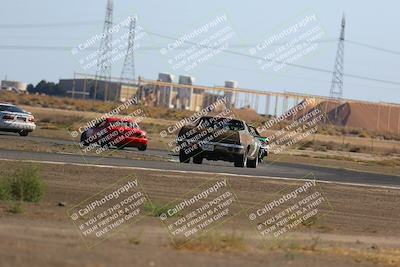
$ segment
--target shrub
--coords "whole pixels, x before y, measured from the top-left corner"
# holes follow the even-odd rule
[[[318,217],[317,216],[314,216],[310,217],[302,222],[302,225],[308,227],[312,226],[317,223],[318,219]]]
[[[0,200],[9,200],[11,199],[11,195],[9,183],[5,181],[1,181],[0,184]]]
[[[350,146],[349,152],[360,153],[361,152],[361,148],[356,146],[352,146],[351,148]]]
[[[299,147],[299,150],[304,150],[310,147],[312,147],[313,143],[313,141],[307,141],[302,143],[301,143]]]
[[[0,185],[0,196],[2,200],[10,200],[34,202],[38,202],[42,199],[44,194],[45,186],[44,182],[37,167],[30,165],[26,165],[10,174],[9,174],[5,181]]]
[[[327,150],[336,150],[337,148],[337,146],[334,142],[330,141],[325,144]]]
[[[344,135],[348,135],[349,133],[349,129],[345,127],[341,127],[339,131],[340,131],[340,133]]]
[[[10,212],[16,214],[23,213],[24,211],[24,210],[23,206],[21,202],[15,202],[11,204],[8,210]]]
[[[326,132],[327,134],[333,136],[333,135],[337,135],[337,132],[335,128],[331,127],[329,127]]]
[[[158,203],[154,202],[145,202],[144,207],[145,211],[149,213],[149,215],[153,216],[158,217],[163,214],[167,214],[168,218],[169,217],[167,211],[173,207],[171,206],[164,206]],[[176,213],[175,215],[177,215]]]
[[[358,135],[358,136],[362,138],[369,138],[370,136],[368,132],[364,130]]]
[[[319,151],[326,152],[327,150],[327,146],[325,145],[317,144],[313,147],[314,151]]]
[[[235,232],[229,233],[221,233],[214,230],[201,235],[196,239],[190,241],[184,238],[179,238],[175,240],[175,247],[179,249],[180,248],[199,251],[212,251],[216,252],[221,251],[243,251],[247,249],[243,235]]]
[[[361,129],[355,128],[351,128],[353,129],[349,129],[349,134],[354,135],[358,135],[362,132]]]

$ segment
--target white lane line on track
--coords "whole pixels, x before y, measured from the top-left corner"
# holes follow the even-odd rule
[[[47,161],[29,160],[7,159],[0,158],[1,161],[12,161],[32,163],[52,164],[57,165],[69,165],[86,167],[109,168],[120,169],[135,170],[139,170],[160,172],[181,173],[185,174],[189,173],[205,175],[221,175],[237,177],[244,177],[260,179],[265,179],[285,181],[304,181],[304,179],[296,178],[277,177],[269,176],[257,176],[241,174],[219,173],[196,171],[170,170],[139,167],[123,166],[102,165],[98,164],[84,164],[80,163],[58,162]],[[373,185],[345,182],[340,182],[321,180],[315,180],[319,183],[340,185],[362,187],[388,189],[400,190],[400,187],[379,185]]]

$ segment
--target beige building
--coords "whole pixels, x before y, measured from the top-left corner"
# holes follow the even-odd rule
[[[160,84],[149,82],[140,85],[138,94],[140,99],[147,105],[154,106],[158,106],[177,109],[181,109],[194,111],[198,111],[212,104],[222,97],[227,98],[229,107],[234,107],[236,99],[236,92],[214,92],[210,90],[206,90],[200,86],[195,86],[195,78],[191,76],[179,76],[178,83],[174,82],[175,76],[167,73],[159,73],[157,81],[165,84]],[[237,88],[237,82],[233,81],[225,81],[225,87],[230,88]]]
[[[131,99],[136,96],[138,91],[139,87],[135,85],[124,85],[122,84],[120,88],[120,91],[118,97],[120,102],[124,102],[130,99]]]
[[[138,86],[114,81],[106,82],[101,80],[97,81],[91,78],[80,78],[76,79],[60,79],[59,82],[60,88],[66,91],[68,96],[79,99],[93,99],[96,93],[96,99],[102,100],[117,101],[124,102],[133,97],[137,94],[138,90]]]
[[[17,81],[3,80],[1,82],[1,89],[10,91],[21,92],[26,92],[27,90],[27,84],[22,82]]]

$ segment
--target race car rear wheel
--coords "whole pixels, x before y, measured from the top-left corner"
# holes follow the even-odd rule
[[[108,142],[102,141],[98,141],[97,143],[101,148],[105,149],[109,149],[110,148],[110,144]]]
[[[257,158],[256,156],[253,160],[248,160],[247,163],[247,167],[250,168],[257,168],[259,160],[258,156]]]
[[[247,154],[246,152],[242,155],[238,156],[234,163],[234,166],[237,167],[245,167],[247,164]]]
[[[193,157],[193,163],[198,164],[202,164],[203,160],[203,158],[198,156],[194,156],[196,157]]]
[[[87,140],[87,133],[85,130],[81,135],[80,139],[80,143],[84,146],[88,146],[89,144]]]
[[[30,133],[27,131],[23,130],[19,132],[19,135],[22,136],[26,136]]]
[[[183,150],[180,150],[179,155],[179,161],[182,163],[189,163],[190,161],[190,156],[186,154]]]
[[[147,145],[141,145],[143,146],[139,146],[138,149],[140,151],[145,151],[147,149]]]

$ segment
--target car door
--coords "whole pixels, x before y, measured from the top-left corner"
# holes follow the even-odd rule
[[[249,137],[249,141],[250,149],[248,154],[251,158],[252,157],[258,156],[258,151],[261,145],[261,144],[257,137],[256,138],[256,134],[252,128],[246,124],[245,123],[246,133]]]
[[[108,123],[105,119],[104,121],[97,123],[92,129],[91,127],[91,131],[90,135],[93,136],[93,140],[97,142],[98,141],[105,137],[106,137],[107,133],[107,129]]]

